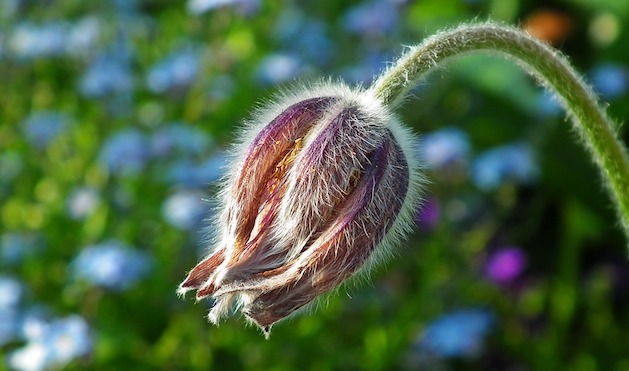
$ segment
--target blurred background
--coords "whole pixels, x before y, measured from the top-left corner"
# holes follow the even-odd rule
[[[381,0],[301,1],[224,0],[152,1],[0,0],[0,369],[32,370],[64,369],[403,370],[629,370],[629,267],[624,239],[597,174],[556,101],[510,62],[487,56],[467,56],[432,74],[400,110],[401,119],[420,135],[430,183],[424,207],[418,211],[418,229],[389,263],[372,274],[369,282],[339,290],[314,310],[276,325],[269,341],[237,314],[216,328],[206,322],[208,303],[175,297],[176,287],[205,250],[203,220],[213,212],[205,200],[213,198],[228,145],[253,108],[284,86],[331,76],[364,87],[408,46],[442,28],[466,21],[491,19],[519,26],[563,51],[600,95],[618,123],[629,117],[629,28],[629,2],[621,0]]]

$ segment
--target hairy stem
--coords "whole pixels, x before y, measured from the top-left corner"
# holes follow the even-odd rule
[[[423,76],[449,58],[481,50],[492,52],[513,59],[545,86],[555,92],[571,118],[581,143],[585,146],[600,170],[606,187],[616,208],[621,225],[629,242],[629,158],[626,148],[619,138],[614,125],[598,102],[595,94],[574,69],[563,55],[549,46],[518,29],[490,23],[464,25],[432,36],[419,45],[412,48],[375,81],[371,89],[375,95],[386,103],[395,106],[400,105],[408,92]]]

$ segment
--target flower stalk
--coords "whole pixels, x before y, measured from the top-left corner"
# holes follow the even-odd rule
[[[610,195],[618,215],[618,219],[629,242],[629,155],[617,132],[618,128],[603,109],[591,87],[587,85],[563,55],[543,42],[516,28],[490,23],[466,24],[437,34],[412,48],[375,81],[371,89],[384,105],[397,106],[401,104],[409,91],[425,76],[436,67],[441,65],[449,59],[472,52],[489,51],[514,60],[543,85],[555,93],[570,117],[580,142],[588,151],[601,173],[605,187]]]

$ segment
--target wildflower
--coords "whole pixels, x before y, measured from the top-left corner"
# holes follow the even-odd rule
[[[595,90],[607,99],[612,99],[621,97],[626,94],[629,87],[629,72],[624,66],[615,64],[607,63],[609,64],[602,64],[596,67],[589,73]]]
[[[526,255],[522,250],[516,247],[506,247],[498,250],[491,255],[488,260],[485,267],[486,276],[493,281],[497,283],[509,283],[520,275],[526,266]]]
[[[65,132],[66,132],[69,126],[70,118],[64,114],[52,111],[39,111],[33,113],[24,120],[23,124],[23,128],[26,137],[31,145],[39,149],[44,149],[59,136]]]
[[[521,143],[516,143],[495,148],[487,151],[481,154],[476,158],[472,167],[472,177],[475,184],[480,188],[484,190],[490,190],[498,188],[502,183],[508,180],[526,184],[534,181],[537,177],[539,171],[537,165],[534,160],[532,150],[527,144]]]
[[[86,187],[81,187],[72,191],[68,199],[67,204],[68,212],[71,218],[79,220],[85,219],[95,212],[100,202],[100,195],[94,188]]]
[[[162,213],[167,222],[177,228],[185,230],[195,227],[202,220],[206,210],[203,204],[200,203],[201,196],[198,192],[190,191],[178,191],[166,199],[162,207]]]
[[[62,319],[58,319],[46,324],[37,335],[37,337],[29,338],[29,342],[25,346],[10,353],[7,358],[7,363],[10,368],[20,370],[39,370],[62,367],[77,358],[88,355],[92,350],[92,341],[89,332],[89,327],[83,318],[77,315],[73,315]]]
[[[105,141],[100,153],[100,160],[107,169],[113,173],[124,175],[135,175],[143,170],[150,154],[149,142],[145,135],[137,129],[125,129],[115,133]]]
[[[422,159],[425,161],[427,167],[431,169],[441,169],[459,164],[465,164],[469,155],[470,147],[470,143],[467,134],[459,129],[450,127],[425,135],[422,140],[422,145],[420,150]]]
[[[197,53],[191,50],[183,50],[174,53],[170,56],[154,65],[149,71],[146,79],[146,83],[149,90],[155,93],[161,93],[173,89],[187,87],[193,83],[197,75],[199,68],[199,62]]]
[[[334,87],[327,86],[284,98],[283,102],[261,113],[246,133],[244,142],[238,147],[222,192],[220,212],[216,223],[219,231],[213,251],[192,270],[178,290],[181,294],[194,289],[198,300],[210,296],[216,300],[208,318],[215,324],[227,313],[232,303],[237,302],[245,315],[268,333],[272,325],[353,276],[363,267],[386,254],[388,246],[411,228],[419,197],[417,184],[420,180],[413,152],[414,139],[382,105],[366,91],[355,92],[344,86]]]
[[[416,345],[416,349],[420,352],[439,357],[472,357],[477,355],[482,350],[484,338],[491,328],[494,321],[494,317],[492,313],[486,310],[473,308],[460,310],[443,315],[428,325],[422,333]]]
[[[93,284],[105,287],[114,290],[123,290],[128,288],[148,273],[150,266],[150,260],[148,256],[140,251],[131,248],[117,241],[112,241],[102,244],[90,246],[81,251],[81,252],[72,263],[74,275],[76,278],[85,280]]]

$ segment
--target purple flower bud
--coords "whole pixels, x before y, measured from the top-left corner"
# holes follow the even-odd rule
[[[388,247],[411,229],[419,198],[420,177],[414,154],[415,140],[369,91],[355,92],[344,86],[318,88],[284,100],[279,104],[261,113],[245,133],[247,138],[237,149],[221,196],[221,209],[217,220],[218,234],[213,251],[192,270],[179,289],[180,294],[195,289],[197,299],[213,296],[215,303],[209,314],[209,319],[216,324],[235,302],[245,315],[268,333],[271,325],[288,316],[321,295],[332,290],[386,253]]]

